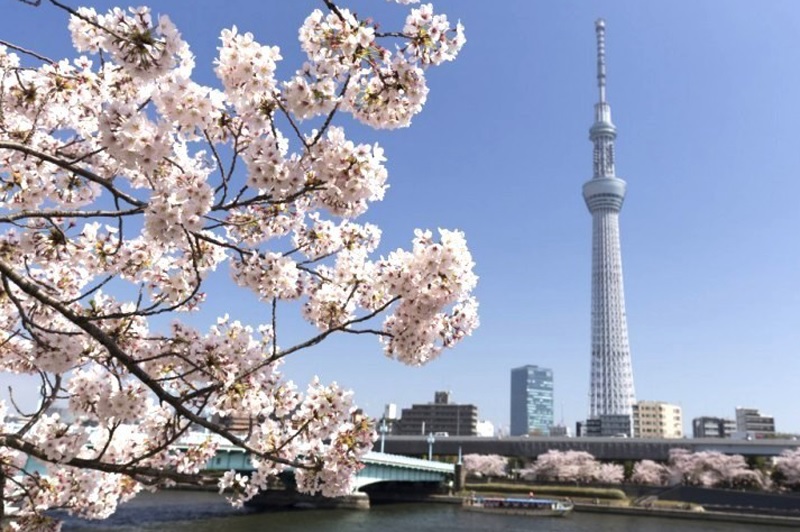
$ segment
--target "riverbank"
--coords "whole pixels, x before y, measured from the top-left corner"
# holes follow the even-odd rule
[[[800,527],[800,517],[771,514],[767,512],[757,513],[747,513],[732,511],[706,510],[700,505],[688,503],[675,503],[662,505],[634,506],[629,499],[609,498],[603,499],[579,496],[580,488],[575,488],[572,493],[576,496],[570,498],[573,502],[575,512],[623,515],[642,517],[655,517],[675,519],[694,520],[787,527]],[[453,504],[461,504],[463,497],[459,496],[433,496],[430,501]],[[510,496],[506,490],[496,491],[490,489],[481,489],[468,492],[488,496]],[[545,487],[530,487],[537,490],[536,496],[548,496],[559,497]],[[585,488],[590,491],[595,488]],[[660,501],[665,504],[670,501]],[[491,486],[482,486],[487,488]]]
[[[643,516],[722,522],[730,522],[742,524],[751,524],[792,527],[800,527],[800,518],[776,515],[756,514],[699,510],[690,510],[653,508],[629,506],[598,505],[587,503],[575,503],[574,511],[579,512],[598,513],[624,515]]]

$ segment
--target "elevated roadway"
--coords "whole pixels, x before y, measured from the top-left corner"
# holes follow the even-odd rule
[[[508,457],[533,458],[552,449],[562,451],[585,451],[602,460],[636,461],[646,459],[661,461],[667,460],[670,449],[683,448],[692,452],[711,451],[748,456],[776,456],[785,450],[800,447],[800,441],[772,439],[748,440],[712,438],[702,439],[647,439],[584,437],[578,438],[556,437],[512,437],[496,438],[457,436],[436,436],[433,445],[433,454],[439,456],[456,456],[460,454],[498,454]],[[415,456],[428,455],[428,445],[427,436],[386,436],[384,444],[387,453]],[[380,449],[380,438],[375,443],[375,449]]]

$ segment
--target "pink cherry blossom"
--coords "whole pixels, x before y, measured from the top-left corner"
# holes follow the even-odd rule
[[[775,469],[782,477],[781,482],[783,485],[795,488],[800,485],[800,448],[789,450],[783,451],[778,457],[774,459],[774,465]]]
[[[102,519],[140,491],[183,483],[217,486],[237,506],[255,495],[289,467],[295,472],[299,490],[333,496],[349,492],[376,435],[371,421],[356,406],[353,393],[334,383],[295,383],[281,374],[283,360],[334,335],[373,336],[388,356],[410,365],[423,365],[471,334],[478,325],[475,266],[462,232],[416,230],[410,249],[377,255],[382,230],[358,219],[386,195],[390,180],[383,146],[366,140],[359,122],[378,129],[406,128],[425,103],[433,68],[456,57],[464,42],[463,28],[427,5],[397,15],[395,32],[330,1],[304,19],[298,35],[304,63],[283,69],[280,49],[234,27],[221,30],[213,85],[199,84],[192,50],[167,15],[153,16],[149,8],[69,11],[68,25],[77,57],[55,61],[21,51],[37,43],[0,49],[0,371],[38,378],[39,408],[21,412],[0,403],[3,438],[0,471],[6,480],[2,501],[19,507],[12,530],[59,530],[60,524],[45,512],[57,508],[91,519]],[[203,469],[222,445],[239,447],[252,458],[253,474],[216,476]],[[219,308],[238,312],[240,299],[262,302],[258,310],[237,316],[221,315],[208,327],[199,326]],[[21,468],[29,455],[44,463],[46,474],[27,474]],[[292,324],[293,310],[314,327],[301,329]]]
[[[666,465],[655,462],[651,460],[642,460],[635,464],[631,478],[631,482],[649,485],[665,485],[669,482],[671,474],[669,469]]]
[[[482,477],[503,477],[507,476],[508,458],[498,455],[467,454],[463,456],[463,467],[467,474]]]
[[[695,485],[707,487],[757,487],[762,488],[768,486],[769,482],[762,472],[751,470],[742,455],[727,455],[714,451],[702,451],[692,453],[684,449],[672,449],[670,453],[669,466],[673,480],[689,485]]]
[[[598,462],[591,454],[583,451],[564,451],[551,450],[546,453],[539,455],[534,463],[519,472],[524,479],[539,481],[574,482],[591,483],[595,482],[608,484],[622,482],[624,474],[623,467],[617,464],[603,463]]]

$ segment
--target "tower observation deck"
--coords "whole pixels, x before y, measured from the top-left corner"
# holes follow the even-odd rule
[[[631,416],[635,395],[625,307],[619,227],[619,215],[626,192],[626,182],[616,176],[614,150],[616,128],[611,119],[611,108],[606,99],[605,22],[601,19],[595,22],[597,41],[597,77],[600,99],[595,105],[595,119],[588,136],[593,144],[593,177],[583,185],[583,197],[592,216],[591,368],[590,383],[590,419],[600,419],[609,416],[616,417]]]

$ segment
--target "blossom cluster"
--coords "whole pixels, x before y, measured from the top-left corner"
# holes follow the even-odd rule
[[[508,458],[498,455],[467,454],[463,456],[463,465],[464,469],[468,475],[472,475],[480,477],[503,477],[507,476]]]
[[[286,104],[298,118],[303,119],[330,112],[339,105],[350,112],[361,122],[377,128],[395,128],[408,126],[413,118],[422,108],[427,98],[428,90],[423,67],[453,60],[466,42],[463,26],[459,23],[452,27],[446,16],[434,13],[432,5],[428,4],[410,11],[401,34],[408,43],[394,52],[376,43],[377,28],[359,20],[347,8],[326,14],[316,9],[306,20],[300,30],[301,44],[309,60],[284,87]]]
[[[319,203],[333,215],[348,218],[354,218],[366,211],[368,201],[377,201],[383,199],[386,188],[385,182],[388,174],[383,164],[386,160],[383,154],[383,149],[378,146],[358,145],[346,139],[343,128],[334,127],[329,129],[325,138],[314,147],[312,154],[313,161],[308,171],[312,179],[323,187],[318,196]]]
[[[276,85],[275,73],[277,62],[282,58],[278,47],[263,46],[256,41],[251,33],[240,34],[236,27],[222,31],[220,39],[222,43],[217,61],[216,72],[225,89],[225,100],[233,106],[245,123],[256,130],[260,129],[274,105],[274,93]]]
[[[386,195],[389,178],[384,149],[374,142],[356,141],[364,128],[350,120],[348,135],[338,122],[340,114],[377,129],[407,127],[426,101],[429,70],[455,58],[464,43],[463,28],[427,5],[408,10],[400,31],[383,32],[380,25],[330,1],[312,12],[299,29],[299,45],[306,57],[301,67],[281,73],[282,51],[234,28],[222,30],[214,69],[220,86],[206,86],[193,79],[195,57],[172,21],[145,8],[70,11],[69,28],[78,58],[52,62],[21,47],[0,47],[0,371],[40,378],[40,408],[20,413],[22,422],[5,432],[0,467],[7,479],[3,499],[18,506],[17,529],[47,530],[59,527],[45,512],[55,507],[90,518],[104,518],[140,490],[185,482],[218,484],[239,505],[291,467],[300,490],[335,495],[346,493],[375,437],[372,423],[355,407],[352,391],[314,379],[305,387],[285,378],[280,369],[285,356],[315,345],[333,333],[376,335],[388,356],[411,365],[422,365],[465,338],[478,326],[474,263],[460,231],[417,231],[411,248],[376,257],[382,233],[378,226],[357,220]],[[236,445],[252,456],[254,473],[246,478],[231,472],[218,479],[203,470],[221,444]],[[284,315],[293,309],[317,329],[307,338],[285,324]],[[22,472],[23,449],[45,464],[45,475]],[[260,312],[229,318],[251,294],[264,303]],[[224,313],[207,331],[194,324]],[[191,426],[206,431],[200,441],[187,438]],[[63,416],[49,411],[54,405],[68,410]]]
[[[95,53],[102,51],[108,52],[115,61],[119,65],[131,75],[144,80],[160,76],[176,66],[180,59],[191,61],[188,46],[181,38],[176,28],[167,16],[161,16],[155,25],[148,7],[130,8],[128,12],[118,8],[114,8],[104,15],[98,15],[92,8],[81,8],[70,20],[70,28],[76,50],[83,52],[87,51]]]
[[[383,329],[390,335],[384,341],[386,355],[413,365],[421,365],[438,356],[443,348],[452,346],[473,330],[478,324],[476,301],[470,295],[477,282],[477,277],[472,270],[474,264],[462,232],[439,229],[440,241],[435,241],[430,231],[417,230],[412,252],[397,250],[379,265],[381,278],[387,292],[402,298],[392,314],[387,317]],[[450,313],[442,311],[452,305]]]
[[[463,26],[459,23],[452,29],[446,15],[434,13],[432,4],[426,4],[417,9],[413,9],[407,19],[402,33],[410,39],[408,49],[409,53],[420,59],[423,64],[437,65],[445,61],[453,61],[466,41]]]

